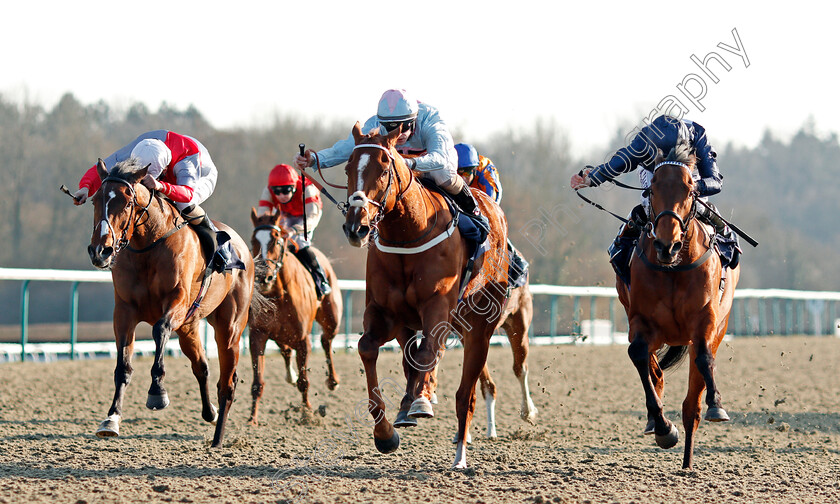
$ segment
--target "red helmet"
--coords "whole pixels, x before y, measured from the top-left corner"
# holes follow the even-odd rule
[[[275,166],[269,174],[268,183],[269,187],[273,186],[296,185],[299,179],[299,175],[297,171],[289,165],[284,164],[280,164]]]

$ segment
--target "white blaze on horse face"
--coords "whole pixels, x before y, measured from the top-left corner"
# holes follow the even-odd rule
[[[264,230],[258,230],[255,234],[255,239],[260,243],[261,253],[261,258],[266,259],[268,244],[271,239],[271,232],[268,230],[262,229]]]
[[[103,238],[108,234],[110,227],[109,223],[107,219],[108,213],[108,207],[111,200],[117,196],[113,190],[108,193],[108,199],[104,205],[104,219],[99,223],[100,228],[101,226],[100,237]]]
[[[363,177],[364,172],[370,159],[370,155],[365,153],[360,156],[359,161],[357,167],[357,179],[356,192],[361,192],[363,189],[364,180]]]

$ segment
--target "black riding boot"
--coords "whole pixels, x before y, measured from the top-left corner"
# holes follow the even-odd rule
[[[214,272],[221,273],[225,272],[225,267],[227,263],[227,259],[221,254],[215,252],[218,246],[216,232],[212,227],[206,213],[203,218],[190,221],[190,225],[197,234],[205,255],[208,259],[208,262]]]
[[[317,258],[310,247],[305,247],[295,252],[296,256],[312,276],[315,284],[317,298],[320,300],[326,295],[330,294],[331,290],[331,286],[323,269],[318,262]]]
[[[629,221],[620,230],[618,235],[608,249],[611,264],[618,275],[627,285],[630,285],[630,274],[629,265],[633,250],[644,226],[647,222],[647,216],[642,205],[639,205],[630,212]]]
[[[708,209],[698,204],[698,215],[702,221],[707,223],[713,226],[717,234],[723,237],[730,246],[725,248],[731,248],[731,256],[727,266],[733,270],[739,263],[740,259],[740,255],[742,251],[739,244],[738,237],[726,223],[720,217],[714,204],[707,203],[712,209]],[[728,251],[724,251],[722,255],[727,255]],[[718,246],[722,245],[719,241]]]
[[[515,288],[523,286],[527,278],[529,264],[520,254],[508,238],[507,247],[510,261],[508,271],[508,280],[510,288]]]
[[[485,216],[481,214],[476,201],[469,187],[465,183],[460,193],[452,195],[454,201],[458,206],[462,212],[473,216],[477,224],[484,227],[485,231],[489,232],[490,227],[489,222]]]

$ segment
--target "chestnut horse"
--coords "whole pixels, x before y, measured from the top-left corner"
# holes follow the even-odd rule
[[[399,447],[399,436],[384,414],[384,400],[379,388],[376,366],[379,347],[396,337],[404,352],[404,370],[408,384],[396,419],[433,417],[430,379],[441,355],[446,339],[453,333],[463,339],[464,355],[461,382],[456,395],[458,427],[455,468],[466,468],[465,439],[475,407],[475,384],[485,364],[490,338],[501,316],[507,289],[506,219],[499,206],[479,190],[473,193],[491,228],[487,242],[488,248],[475,264],[476,274],[471,277],[459,304],[462,273],[468,261],[468,245],[455,224],[454,218],[443,196],[424,187],[413,175],[394,147],[401,131],[397,128],[385,137],[375,130],[363,136],[358,122],[351,131],[356,145],[347,163],[348,209],[343,227],[350,243],[355,246],[366,246],[374,228],[378,233],[368,249],[366,272],[366,304],[363,323],[364,332],[359,342],[359,353],[364,366],[369,396],[369,410],[374,419],[374,441],[379,452],[390,453]],[[420,342],[413,338],[418,329],[424,336]]]
[[[252,207],[251,218],[254,228],[251,240],[252,252],[256,266],[255,283],[258,291],[268,299],[271,309],[250,318],[249,343],[254,376],[252,391],[253,402],[250,423],[257,426],[258,406],[264,387],[263,373],[265,368],[264,356],[267,340],[271,339],[278,345],[285,360],[286,382],[296,384],[301,394],[304,407],[312,409],[308,397],[309,382],[307,369],[309,354],[311,350],[310,332],[316,320],[322,328],[321,344],[325,354],[328,367],[326,384],[329,390],[335,390],[339,384],[339,379],[334,368],[332,358],[332,343],[340,323],[342,310],[342,299],[336,276],[328,260],[318,249],[312,248],[324,270],[333,291],[319,301],[316,296],[315,286],[311,274],[289,250],[290,245],[296,245],[289,238],[289,233],[279,225],[282,217],[280,212],[258,216]],[[295,351],[299,376],[295,377],[290,361],[291,351]]]
[[[729,417],[721,405],[721,396],[715,380],[715,355],[726,331],[735,288],[739,277],[739,268],[723,270],[715,249],[713,231],[696,219],[697,191],[692,176],[695,160],[686,143],[680,143],[664,160],[659,156],[656,161],[650,188],[651,223],[639,241],[631,265],[631,288],[617,278],[617,289],[629,321],[629,355],[640,376],[645,393],[648,418],[645,434],[655,434],[657,445],[668,449],[679,441],[678,429],[664,416],[662,399],[664,386],[663,370],[677,363],[689,351],[693,363],[690,367],[688,391],[682,406],[682,415],[685,432],[684,469],[692,466],[694,436],[700,420],[701,394],[706,388],[706,420],[714,422],[727,421]],[[668,344],[668,350],[659,356],[655,352]]]
[[[172,204],[139,183],[148,171],[132,159],[118,163],[108,172],[101,158],[96,168],[103,184],[92,198],[94,209],[94,227],[88,251],[93,265],[100,269],[111,270],[115,294],[114,327],[117,350],[117,361],[114,377],[116,391],[107,418],[95,433],[100,437],[118,436],[124,394],[133,372],[131,363],[136,325],[142,321],[153,325],[155,357],[151,372],[152,380],[145,406],[157,411],[168,406],[169,398],[164,386],[164,349],[173,331],[178,334],[180,349],[191,360],[193,373],[198,381],[202,404],[202,419],[216,424],[212,447],[221,446],[226,419],[233,401],[237,378],[236,370],[239,354],[239,340],[247,322],[253,288],[254,268],[246,244],[230,227],[215,221],[216,226],[230,235],[233,248],[245,264],[246,270],[235,269],[222,275],[212,274],[205,296],[196,310],[189,309],[198,296],[207,263],[196,233],[184,229],[186,223]],[[219,410],[210,402],[208,390],[209,369],[199,333],[199,321],[205,317],[214,328],[219,355],[220,375],[218,383]]]

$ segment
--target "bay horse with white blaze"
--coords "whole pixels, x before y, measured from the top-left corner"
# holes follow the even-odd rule
[[[660,154],[655,163],[649,194],[651,214],[650,224],[638,242],[631,265],[631,287],[617,277],[617,289],[629,321],[629,355],[640,376],[645,393],[648,418],[645,434],[654,434],[658,445],[668,449],[679,441],[678,429],[664,416],[662,399],[664,387],[663,370],[679,362],[688,350],[692,360],[687,394],[682,406],[682,415],[685,432],[684,468],[692,468],[694,435],[700,420],[702,391],[706,389],[707,410],[705,420],[715,422],[728,421],[729,417],[722,406],[720,393],[715,380],[715,355],[726,331],[735,288],[739,277],[739,268],[723,269],[714,245],[714,232],[695,218],[698,194],[692,177],[695,161],[687,143],[682,142],[663,160]],[[668,344],[668,351],[655,353]]]
[[[202,404],[202,419],[216,424],[212,447],[221,446],[226,419],[233,401],[237,378],[236,370],[239,354],[239,339],[246,325],[253,291],[254,268],[246,244],[230,227],[215,221],[216,227],[229,233],[232,246],[245,265],[245,270],[235,269],[225,274],[212,274],[206,293],[198,308],[191,311],[191,306],[198,297],[207,264],[197,234],[184,228],[186,223],[174,205],[153,193],[140,183],[149,168],[140,166],[132,159],[117,163],[109,173],[100,158],[96,168],[103,184],[92,198],[94,209],[94,227],[88,251],[94,267],[112,272],[115,300],[113,320],[117,350],[117,361],[114,377],[116,391],[107,418],[97,430],[97,437],[119,436],[123,397],[133,372],[131,364],[136,326],[141,321],[152,324],[156,355],[151,371],[152,380],[146,404],[149,409],[158,410],[168,407],[169,399],[164,386],[164,350],[172,332],[178,333],[181,351],[191,360],[193,373],[198,381]],[[214,328],[219,357],[220,373],[218,388],[219,410],[211,403],[208,391],[209,369],[198,329],[201,318],[206,318]]]
[[[326,356],[327,368],[326,385],[330,391],[339,387],[339,379],[333,364],[332,343],[340,323],[343,303],[336,275],[329,261],[320,250],[312,248],[324,270],[332,290],[319,301],[317,297],[314,282],[310,273],[288,248],[295,244],[288,231],[281,226],[282,214],[278,212],[257,216],[256,210],[251,208],[251,220],[254,226],[251,243],[256,270],[255,283],[258,291],[265,296],[272,308],[251,316],[250,323],[249,342],[254,378],[252,389],[252,411],[249,423],[257,425],[258,406],[264,387],[263,375],[265,367],[264,353],[268,339],[274,340],[280,349],[285,361],[286,381],[291,384],[296,384],[301,394],[304,408],[311,409],[309,399],[308,358],[311,351],[310,332],[316,320],[322,329],[321,344]],[[299,377],[291,368],[291,350],[295,351]]]
[[[477,273],[471,279],[459,304],[462,273],[468,261],[468,247],[443,196],[424,187],[413,175],[395,148],[400,132],[399,128],[384,136],[376,129],[363,136],[358,122],[351,131],[356,145],[346,167],[349,206],[343,228],[350,243],[355,246],[367,246],[372,229],[378,234],[369,247],[366,270],[366,306],[364,314],[364,332],[359,342],[359,353],[364,366],[369,396],[369,410],[375,421],[374,434],[375,445],[380,452],[389,453],[399,448],[399,437],[392,424],[385,418],[384,403],[377,376],[376,364],[380,346],[396,337],[404,352],[404,369],[407,385],[397,418],[428,418],[434,415],[431,403],[431,375],[442,353],[445,341],[453,332],[463,338],[464,354],[461,382],[456,395],[458,426],[456,454],[453,467],[466,468],[465,440],[474,411],[476,381],[485,365],[490,338],[501,316],[507,289],[506,220],[499,206],[479,190],[472,192],[491,227],[487,242],[488,248],[475,264]],[[425,336],[419,342],[412,338],[417,330]]]

